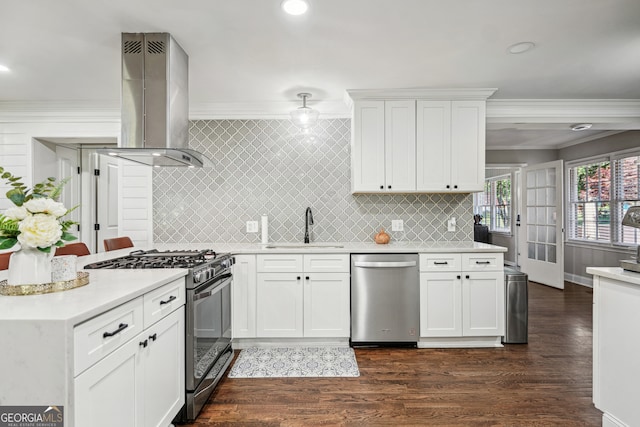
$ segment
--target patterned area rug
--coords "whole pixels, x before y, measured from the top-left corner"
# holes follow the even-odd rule
[[[250,348],[242,350],[227,377],[234,378],[288,377],[358,377],[360,374],[353,349],[348,347],[311,347],[307,348]]]

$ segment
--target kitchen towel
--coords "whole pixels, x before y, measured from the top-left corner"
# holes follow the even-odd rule
[[[227,377],[232,378],[296,377],[356,377],[360,375],[354,351],[349,347],[317,347],[295,348],[251,348],[241,350],[241,352]]]

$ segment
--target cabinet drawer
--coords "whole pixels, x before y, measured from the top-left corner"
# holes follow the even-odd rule
[[[499,271],[503,270],[503,254],[499,253],[467,253],[462,255],[462,269],[465,271]]]
[[[274,254],[270,255],[257,255],[257,272],[299,272],[303,270],[303,255],[291,254]]]
[[[144,295],[144,327],[147,328],[176,309],[185,304],[185,282],[183,278],[180,278]]]
[[[143,297],[139,297],[74,327],[74,376],[76,376],[124,344],[143,330]]]
[[[462,259],[461,254],[449,253],[424,253],[420,255],[420,271],[431,271],[433,272],[440,271],[444,272],[449,271],[461,271]]]
[[[304,260],[304,272],[349,272],[350,264],[349,255],[345,254],[314,254],[310,255],[304,255],[303,262]]]

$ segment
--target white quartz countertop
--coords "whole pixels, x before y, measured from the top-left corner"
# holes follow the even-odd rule
[[[274,242],[266,244],[252,243],[218,243],[214,242],[204,243],[160,243],[153,246],[161,250],[191,249],[195,250],[202,249],[210,249],[220,252],[227,252],[237,254],[299,253],[406,253],[410,252],[421,253],[447,252],[451,253],[476,252],[506,252],[507,248],[499,246],[470,241],[466,242],[455,241],[457,242],[393,242],[381,245],[373,242],[314,242],[307,244],[296,242]]]
[[[62,292],[28,296],[0,296],[0,320],[48,320],[69,322],[73,325],[78,324],[110,309],[172,281],[182,277],[187,273],[186,269],[109,270],[108,270],[84,270],[90,273],[90,283],[82,287]],[[126,255],[131,250],[121,250],[78,258],[78,269],[91,262]],[[6,279],[6,271],[0,273],[0,279]]]
[[[587,267],[586,270],[587,273],[625,282],[636,285],[640,285],[640,274],[632,271],[625,270],[620,267]]]

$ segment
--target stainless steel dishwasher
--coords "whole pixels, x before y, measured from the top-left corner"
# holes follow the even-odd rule
[[[419,309],[419,254],[351,254],[351,345],[415,345],[418,339],[420,318]]]

